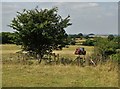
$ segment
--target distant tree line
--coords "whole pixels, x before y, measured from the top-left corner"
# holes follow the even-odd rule
[[[69,34],[69,37],[72,38],[83,38],[85,36],[81,33],[77,33],[79,34]]]
[[[107,38],[97,37],[96,37],[93,39],[86,39],[86,41],[84,41],[82,45],[89,46],[93,46],[95,47],[95,51],[94,57],[96,57],[95,55],[101,55],[102,59],[107,59],[105,58],[111,57],[112,59],[119,60],[120,58],[120,36],[109,35]],[[21,42],[17,42],[18,40],[17,35],[16,33],[6,32],[1,32],[0,35],[0,40],[2,40],[2,44],[16,44],[21,45]],[[64,39],[61,45],[61,47],[65,47],[67,45],[75,45],[76,42],[75,41],[74,37],[76,37],[76,35],[67,35],[66,33],[66,37],[67,37],[65,41]]]
[[[15,38],[15,33],[7,32],[1,32],[0,34],[0,38],[2,42],[0,43],[5,44],[14,44],[15,42],[16,36]]]

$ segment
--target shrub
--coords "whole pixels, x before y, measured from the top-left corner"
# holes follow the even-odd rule
[[[96,53],[103,55],[101,56],[105,58],[113,54],[116,54],[117,45],[119,45],[117,43],[113,41],[109,41],[108,39],[102,38],[98,38],[96,41],[95,47]]]
[[[120,54],[116,53],[118,54],[113,54],[110,56],[113,61],[117,61],[120,65]]]
[[[110,41],[114,39],[114,36],[112,34],[108,36],[108,40]]]
[[[83,41],[83,45],[88,46],[94,46],[95,45],[95,41],[93,40],[87,39],[84,43]]]

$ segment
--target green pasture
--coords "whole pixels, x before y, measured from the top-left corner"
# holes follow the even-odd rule
[[[83,67],[75,65],[61,65],[63,64],[57,65],[50,65],[38,64],[37,61],[33,64],[29,65],[30,64],[13,63],[12,61],[17,60],[16,59],[16,55],[15,53],[20,50],[20,46],[12,45],[13,44],[8,44],[6,45],[0,45],[0,47],[2,46],[2,62],[3,60],[2,70],[3,74],[2,75],[2,86],[5,87],[117,87],[118,85],[118,71],[117,66],[111,63],[108,63],[104,65],[99,65],[95,67],[91,66],[87,66]],[[75,49],[78,47],[83,47],[79,45],[74,45],[76,46],[69,46],[69,48],[64,48],[64,49],[60,51],[61,50],[53,51],[57,54],[58,52],[60,55],[60,56],[73,58],[73,59],[77,57],[74,54]],[[87,51],[87,55],[91,55],[94,49],[92,46],[84,46],[85,50]],[[8,60],[9,61],[4,61],[4,60]],[[12,57],[12,60],[11,59]]]

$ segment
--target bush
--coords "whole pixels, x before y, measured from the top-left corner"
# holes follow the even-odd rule
[[[84,43],[83,41],[83,45],[88,46],[94,46],[95,45],[95,41],[93,40],[87,39]]]
[[[114,54],[110,56],[112,60],[117,61],[120,63],[120,54]]]
[[[96,45],[95,43],[96,46],[95,47],[96,53],[103,55],[101,56],[105,58],[113,54],[116,54],[117,45],[119,45],[117,43],[113,41],[109,41],[108,39],[102,38],[98,38],[96,41]]]
[[[120,36],[118,36],[114,38],[113,41],[117,43],[118,43],[117,48],[118,49],[120,49]]]
[[[112,34],[108,36],[108,40],[110,41],[114,39],[114,36]]]

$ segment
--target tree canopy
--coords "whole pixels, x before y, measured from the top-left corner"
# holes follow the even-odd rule
[[[112,34],[108,36],[108,40],[110,41],[114,39],[114,34],[113,36]]]
[[[17,12],[17,16],[12,20],[10,25],[9,26],[14,29],[17,37],[17,43],[20,43],[22,46],[23,50],[31,51],[36,53],[40,55],[41,59],[42,58],[44,54],[51,52],[54,47],[58,47],[58,45],[62,45],[62,44],[65,40],[67,36],[67,35],[64,28],[69,27],[67,26],[71,25],[70,21],[70,17],[69,15],[65,18],[64,19],[59,15],[57,13],[58,9],[56,6],[55,8],[49,9],[41,9],[39,10],[36,8],[32,10],[28,10],[24,9],[23,12]]]

